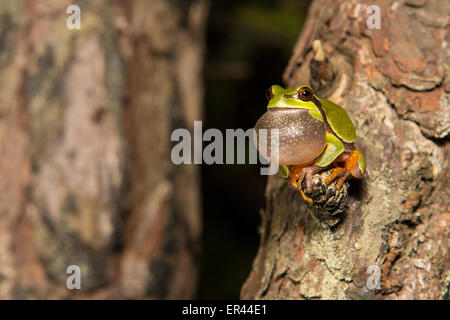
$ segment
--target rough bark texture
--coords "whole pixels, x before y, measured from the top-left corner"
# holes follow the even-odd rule
[[[201,118],[201,72],[206,1],[175,1],[157,0],[113,1],[101,0],[76,2],[81,8],[81,30],[66,29],[66,9],[73,1],[50,0],[46,1],[2,1],[0,8],[0,198],[0,298],[68,298],[75,296],[86,298],[191,298],[195,294],[200,231],[199,174],[197,167],[175,166],[170,162],[170,134],[174,127],[192,127],[193,120]],[[66,289],[66,267],[72,263],[81,267],[81,290]]]
[[[367,159],[367,170],[363,180],[351,182],[349,204],[346,217],[334,230],[322,225],[312,218],[298,193],[290,189],[280,177],[270,177],[266,188],[267,205],[262,215],[261,242],[251,273],[242,289],[242,298],[275,299],[444,299],[449,297],[450,273],[449,239],[450,201],[448,183],[450,176],[450,145],[449,141],[450,121],[450,77],[448,1],[431,0],[379,1],[369,3],[380,5],[382,30],[366,30],[367,1],[350,1],[316,0],[311,5],[309,16],[285,74],[285,81],[290,88],[302,83],[311,83],[318,93],[338,103],[347,109],[357,129],[358,145]],[[369,290],[365,283],[370,275],[366,271],[370,265],[379,265],[381,272],[381,288]],[[316,38],[320,40],[328,61],[318,67],[314,60],[313,42]]]

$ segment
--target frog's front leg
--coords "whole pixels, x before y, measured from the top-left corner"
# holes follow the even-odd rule
[[[287,180],[292,187],[300,192],[304,200],[308,202],[308,203],[312,203],[312,199],[306,196],[303,191],[301,185],[303,179],[305,179],[306,187],[306,192],[311,194],[313,187],[312,178],[314,174],[324,170],[325,169],[313,163],[309,163],[304,165],[289,165],[288,168],[289,175]]]

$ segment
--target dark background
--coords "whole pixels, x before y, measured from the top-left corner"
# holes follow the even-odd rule
[[[290,57],[300,29],[306,17],[309,1],[289,0],[268,1],[256,0],[235,1],[212,0],[207,31],[207,54],[204,74],[205,88],[205,116],[202,129],[217,128],[224,133],[227,128],[241,128],[245,130],[253,127],[259,117],[265,112],[266,105],[265,90],[273,84],[282,84],[281,76]],[[203,226],[203,239],[198,299],[237,299],[242,285],[249,274],[252,262],[257,252],[259,237],[257,229],[260,222],[259,210],[265,207],[264,193],[267,177],[259,175],[259,165],[202,165]]]

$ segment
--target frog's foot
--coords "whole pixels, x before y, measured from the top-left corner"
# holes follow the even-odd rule
[[[313,164],[309,164],[305,166],[298,166],[300,165],[293,166],[289,166],[289,174],[288,181],[291,186],[295,189],[299,191],[303,199],[310,204],[314,201],[304,194],[301,184],[304,178],[305,179],[306,185],[306,192],[311,193],[313,188],[312,177],[314,174],[324,169],[321,167]]]
[[[345,168],[339,167],[337,167],[330,170],[331,172],[329,176],[325,179],[324,183],[327,185],[331,184],[335,179],[339,178],[338,182],[336,184],[336,189],[339,190],[342,185],[345,181],[350,175],[350,171]]]
[[[288,179],[289,184],[292,188],[297,190],[299,184],[303,179],[305,175],[304,168],[304,166],[294,165],[288,167],[289,172]]]
[[[307,203],[311,205],[313,202],[314,201],[310,198],[306,196],[301,187],[298,188],[298,189],[300,192],[302,197]]]
[[[305,166],[289,166],[289,181],[291,186],[297,190],[302,191],[301,184],[304,178],[305,179],[306,187],[305,189],[306,193],[311,193],[313,188],[313,175],[322,171],[326,169],[315,164],[309,164]],[[306,197],[303,192],[302,196]]]
[[[313,175],[325,170],[325,168],[319,166],[315,164],[305,168],[304,169],[305,172],[304,177],[306,185],[305,191],[309,194],[313,191]],[[303,181],[299,181],[299,186],[301,186],[301,182]],[[298,188],[301,189],[301,188],[302,187]]]
[[[299,191],[302,197],[308,204],[312,204],[313,200],[305,195],[305,194],[302,189],[301,184],[301,183],[305,176],[306,172],[304,167],[299,168],[297,165],[295,168],[291,168],[289,171],[289,177],[288,181],[292,188]]]

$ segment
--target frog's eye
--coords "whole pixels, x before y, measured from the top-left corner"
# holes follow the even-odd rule
[[[311,100],[313,96],[313,92],[312,92],[311,88],[307,87],[303,87],[298,90],[298,97],[303,101],[309,101]]]
[[[274,96],[272,88],[271,87],[267,89],[266,92],[266,96],[267,100],[269,100],[270,101],[273,97]]]

